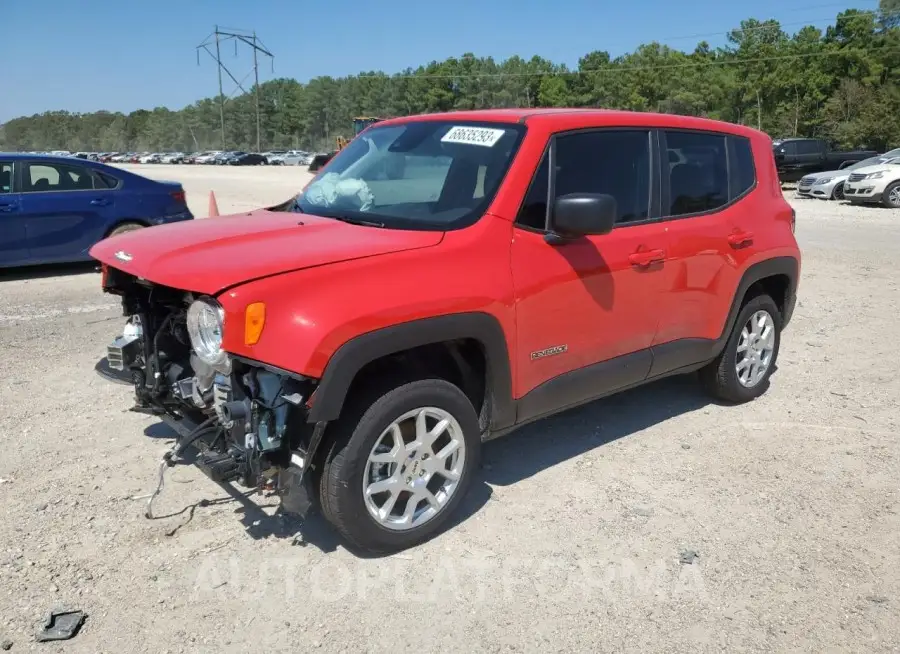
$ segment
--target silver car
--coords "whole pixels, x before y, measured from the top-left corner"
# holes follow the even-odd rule
[[[896,157],[900,157],[900,149],[895,149],[878,156],[866,159],[847,166],[841,169],[816,173],[804,176],[798,183],[797,194],[802,197],[814,197],[822,199],[844,200],[843,188],[845,183],[853,170],[881,163]]]

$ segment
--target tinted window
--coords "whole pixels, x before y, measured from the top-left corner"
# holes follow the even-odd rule
[[[665,134],[669,155],[669,192],[670,204],[668,215],[673,216],[686,215],[715,210],[729,202],[726,139],[724,135],[706,133],[669,131]]]
[[[12,189],[12,163],[6,162],[0,162],[0,193],[11,193]]]
[[[40,163],[42,164],[29,164],[26,171],[23,192],[61,191],[88,190],[94,189],[94,179],[90,171],[80,167],[61,164]]]
[[[649,131],[623,131],[606,130],[560,136],[556,140],[555,198],[574,193],[609,194],[617,201],[617,224],[644,219],[649,216],[650,177],[650,156]]]
[[[546,217],[549,180],[549,163],[548,154],[545,153],[530,186],[516,222],[524,226],[543,230],[546,225]]]
[[[792,141],[792,142],[783,143],[774,150],[778,153],[788,155],[793,155],[797,154],[797,143]]]
[[[102,189],[104,188],[109,189],[113,189],[117,187],[118,183],[117,179],[104,173],[95,172],[96,177],[95,182],[95,188]]]
[[[743,137],[730,137],[732,144],[732,150],[734,157],[734,161],[731,168],[731,200],[743,194],[754,186],[756,180],[754,163],[750,141]]]
[[[797,143],[797,150],[798,154],[804,155],[808,155],[817,154],[821,152],[820,144],[816,141],[801,141]]]

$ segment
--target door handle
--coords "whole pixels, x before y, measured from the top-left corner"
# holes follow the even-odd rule
[[[734,248],[739,248],[752,243],[754,235],[752,232],[742,231],[728,235],[728,243]]]
[[[665,258],[665,251],[661,249],[653,249],[655,250],[640,251],[629,255],[629,260],[632,265],[641,267],[645,267],[657,262],[663,262]]]
[[[109,204],[109,201],[105,199],[95,199],[90,201],[90,204],[94,206],[105,206]]]
[[[14,204],[0,204],[0,212],[11,212],[16,210],[18,205]]]

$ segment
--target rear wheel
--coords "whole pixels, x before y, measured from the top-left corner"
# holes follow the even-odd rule
[[[744,403],[757,398],[767,390],[770,376],[774,371],[780,344],[782,321],[781,312],[769,295],[757,295],[747,302],[741,310],[726,344],[719,356],[700,371],[701,381],[709,393],[717,399],[732,403]]]
[[[118,225],[109,233],[107,237],[112,237],[124,233],[144,228],[144,225],[136,222],[126,222]]]
[[[900,208],[900,180],[889,185],[885,190],[883,194],[882,201],[885,206],[889,208]]]
[[[452,515],[464,496],[477,469],[481,440],[477,415],[471,403],[459,388],[444,380],[430,379],[408,383],[390,390],[362,393],[347,407],[339,420],[329,427],[336,431],[322,471],[319,487],[322,510],[327,520],[350,542],[358,548],[374,552],[388,552],[404,549],[434,536]]]

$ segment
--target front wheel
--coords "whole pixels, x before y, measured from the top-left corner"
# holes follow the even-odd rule
[[[709,393],[717,399],[736,404],[748,402],[762,395],[769,387],[769,379],[774,370],[779,350],[782,321],[781,312],[770,296],[762,294],[750,299],[740,311],[724,348],[717,358],[700,370],[701,381]]]
[[[900,208],[900,181],[891,183],[885,190],[882,199],[884,205],[889,208]]]
[[[844,183],[840,181],[834,188],[831,195],[831,200],[844,200],[845,197],[844,192]]]
[[[328,521],[351,543],[362,550],[383,553],[405,549],[434,536],[454,513],[471,483],[478,465],[481,441],[478,418],[471,402],[459,388],[443,379],[428,379],[405,384],[386,392],[362,393],[344,409],[344,414],[332,427],[336,432],[322,471],[319,488],[322,511]]]

